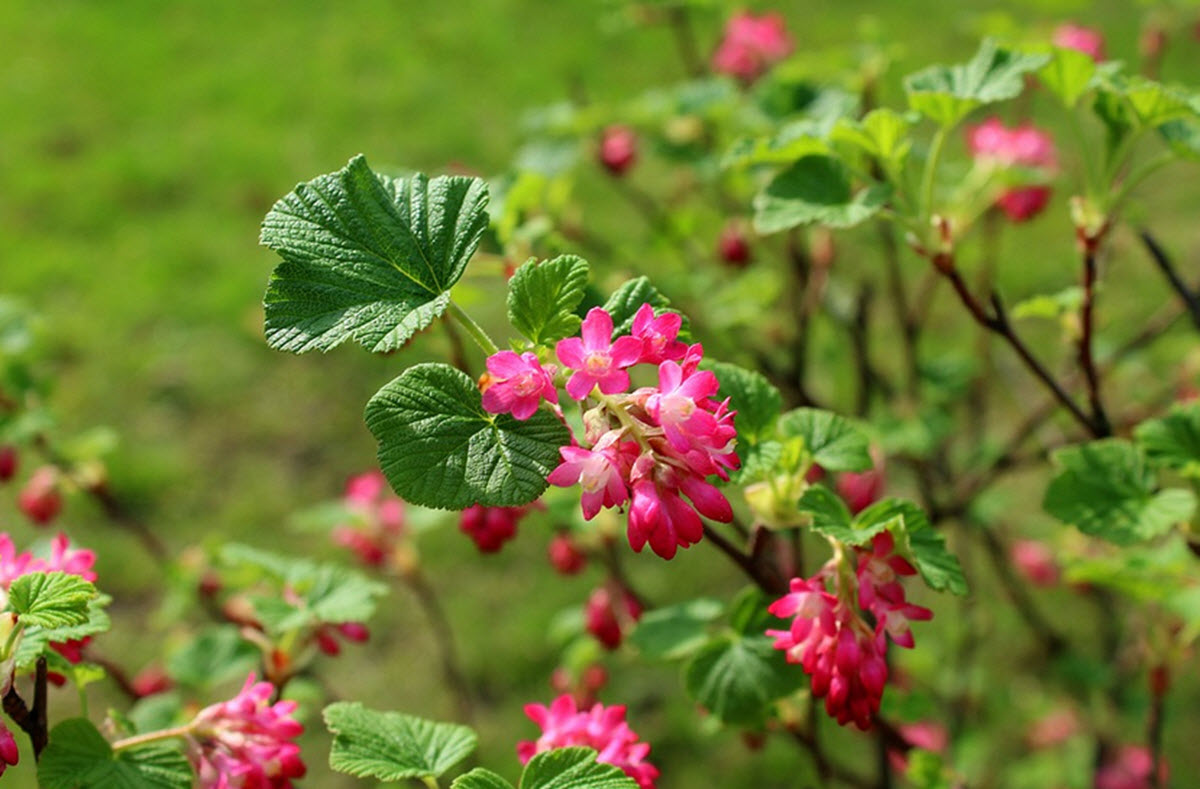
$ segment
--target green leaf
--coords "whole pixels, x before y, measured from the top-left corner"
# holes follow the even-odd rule
[[[771,434],[782,408],[782,399],[778,390],[761,374],[732,364],[721,362],[711,362],[704,366],[715,374],[720,384],[718,399],[729,397],[731,408],[737,412],[734,418],[739,439],[755,441]]]
[[[903,167],[912,146],[908,133],[912,125],[912,119],[907,115],[888,109],[875,109],[860,120],[841,119],[832,134],[833,140],[852,145],[884,163],[890,170],[899,171]]]
[[[776,621],[767,609],[772,601],[761,589],[753,585],[748,585],[739,591],[729,604],[729,625],[740,636],[761,636],[765,630],[772,626]]]
[[[1011,310],[1011,315],[1014,319],[1035,318],[1057,319],[1067,313],[1076,312],[1082,302],[1084,291],[1080,286],[1070,286],[1054,294],[1045,294],[1033,296],[1014,305]]]
[[[1167,122],[1158,127],[1158,132],[1177,155],[1192,160],[1200,160],[1200,125],[1193,121],[1181,119]]]
[[[546,477],[559,464],[559,447],[570,443],[569,433],[553,414],[541,409],[529,419],[521,422],[508,415],[495,415],[484,411],[476,384],[465,374],[447,365],[430,363],[413,366],[384,387],[368,402],[365,415],[368,427],[379,443],[379,464],[397,494],[410,503],[441,509],[462,509],[477,503],[487,506],[519,506],[535,500],[547,487]]]
[[[39,785],[44,789],[187,789],[193,785],[194,776],[191,766],[184,755],[170,746],[154,745],[128,749],[115,754],[109,744],[91,722],[82,717],[62,721],[51,730],[48,744],[40,759],[37,770]]]
[[[1135,438],[1143,448],[1148,459],[1153,465],[1173,469],[1188,477],[1200,477],[1200,404],[1190,403],[1174,406],[1166,417],[1145,421],[1134,429]]]
[[[299,353],[315,349],[326,351],[349,339],[375,352],[395,350],[447,308],[450,288],[457,282],[488,224],[486,183],[479,179],[456,177],[394,179],[373,173],[361,154],[341,170],[302,184],[275,204],[263,221],[261,241],[283,258],[272,275],[265,297],[267,342],[274,348]]]
[[[235,678],[243,679],[255,665],[260,653],[258,649],[242,638],[237,628],[231,624],[207,628],[170,653],[166,661],[166,672],[177,682],[188,687],[205,689]]]
[[[828,471],[864,471],[873,467],[867,436],[849,420],[831,412],[810,408],[798,408],[783,414],[778,423],[779,434],[785,438],[796,437],[802,438],[808,451],[816,462]]]
[[[588,279],[588,264],[581,258],[571,255],[563,255],[552,260],[541,262],[530,261],[521,266],[509,281],[507,305],[509,322],[535,344],[546,345],[556,340],[576,334],[582,321],[574,311],[583,298]]]
[[[733,168],[751,165],[786,164],[808,155],[827,155],[831,152],[829,143],[823,139],[825,132],[818,123],[806,119],[787,125],[771,136],[744,137],[736,141],[725,154],[721,162],[722,168]]]
[[[690,601],[655,609],[643,615],[628,640],[643,656],[650,659],[673,660],[685,657],[707,642],[709,625],[721,614],[723,607],[719,601],[709,598],[700,598]]]
[[[801,225],[817,223],[836,228],[852,227],[870,218],[884,205],[890,195],[890,188],[883,184],[874,184],[854,194],[849,173],[839,160],[829,156],[811,155],[799,159],[789,168],[778,174],[754,199],[754,227],[760,233],[773,233]]]
[[[974,109],[980,106],[1016,97],[1024,89],[1024,75],[1041,68],[1049,61],[1050,55],[1030,53],[1020,53],[998,47],[993,40],[985,40],[974,57],[968,63],[951,66],[935,65],[908,76],[904,83],[910,107],[932,119],[943,127],[954,126]]]
[[[1067,108],[1074,108],[1080,99],[1090,88],[1096,72],[1096,64],[1088,54],[1073,49],[1053,47],[1049,53],[1049,61],[1039,69],[1037,75],[1042,84],[1059,98]]]
[[[637,789],[637,782],[614,765],[596,762],[597,752],[588,748],[572,747],[554,749],[535,755],[526,766],[521,778],[520,789]]]
[[[337,702],[326,707],[323,714],[327,727],[334,737],[330,759],[331,769],[358,777],[370,777],[389,782],[410,778],[436,778],[476,749],[476,734],[469,727],[448,723],[439,723],[395,712],[380,712],[371,710],[356,702]]]
[[[652,285],[647,277],[641,276],[624,283],[611,295],[602,308],[612,316],[614,326],[613,337],[630,333],[635,314],[642,305],[648,303],[654,308],[655,314],[659,315],[668,310],[670,301]]]
[[[94,585],[76,575],[56,571],[28,573],[15,579],[9,589],[9,605],[18,615],[19,621],[25,625],[47,628],[59,628],[86,624],[89,619],[89,603],[99,595]]]
[[[775,650],[766,636],[722,637],[711,642],[693,657],[686,667],[684,678],[687,691],[692,698],[725,723],[743,726],[757,726],[765,720],[774,701],[797,690],[807,677],[798,666],[789,666],[782,652]]]
[[[797,504],[799,511],[809,513],[812,519],[812,529],[821,534],[849,545],[858,546],[867,544],[873,537],[886,529],[889,524],[881,521],[861,522],[853,518],[846,504],[838,494],[823,485],[815,484],[806,489]]]
[[[1048,513],[1064,522],[1073,524],[1082,531],[1120,545],[1127,545],[1162,535],[1192,516],[1196,504],[1195,495],[1185,489],[1169,489],[1156,492],[1153,474],[1146,467],[1145,458],[1134,445],[1122,439],[1105,439],[1058,450],[1053,457],[1060,469],[1046,491],[1043,506]]]
[[[450,789],[513,789],[512,784],[498,774],[484,768],[475,768],[468,772],[459,776],[451,783]]]
[[[22,670],[32,667],[40,655],[52,653],[49,647],[50,642],[62,643],[71,640],[76,640],[111,630],[111,621],[105,608],[113,601],[107,594],[99,593],[88,602],[86,620],[81,623],[49,628],[37,626],[28,626],[24,631],[17,648],[16,669]]]

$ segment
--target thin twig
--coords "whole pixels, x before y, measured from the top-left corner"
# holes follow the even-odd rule
[[[1139,237],[1152,258],[1177,294],[1183,302],[1194,325],[1200,330],[1200,298],[1195,291],[1186,284],[1179,275],[1166,251],[1146,229],[1140,229]]]
[[[685,3],[677,3],[670,6],[667,11],[669,23],[673,33],[681,60],[688,76],[692,78],[698,78],[703,77],[706,71],[704,62],[700,56],[690,15],[689,9]]]
[[[1099,437],[1109,436],[1112,432],[1110,423],[1102,402],[1099,377],[1093,357],[1094,311],[1095,284],[1097,275],[1096,248],[1094,244],[1086,244],[1083,256],[1083,298],[1080,307],[1081,331],[1078,343],[1078,353],[1079,365],[1085,377],[1094,433]]]
[[[704,524],[704,534],[706,538],[710,542],[742,569],[747,576],[764,591],[770,594],[782,594],[787,592],[787,581],[771,569],[755,561],[751,556],[744,553],[708,524]]]
[[[868,779],[853,773],[830,761],[820,747],[814,732],[810,733],[805,732],[794,726],[788,726],[786,730],[796,742],[805,748],[812,758],[823,787],[828,785],[829,780],[835,780],[851,786],[863,789],[873,789],[873,785]]]

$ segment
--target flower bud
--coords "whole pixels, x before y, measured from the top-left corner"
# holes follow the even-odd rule
[[[575,575],[582,571],[587,563],[587,555],[579,549],[573,538],[567,532],[559,532],[552,539],[548,547],[548,555],[550,562],[557,572],[563,575]]]
[[[59,488],[59,472],[54,466],[43,466],[35,471],[18,496],[18,506],[28,519],[37,525],[45,525],[53,521],[62,509],[62,498]]]
[[[629,127],[620,125],[612,125],[603,130],[598,154],[601,165],[610,173],[615,176],[621,176],[632,167],[637,158],[637,137],[634,131]]]
[[[743,268],[750,263],[752,257],[750,244],[739,223],[730,221],[722,230],[718,238],[718,250],[721,261],[735,268]]]
[[[18,454],[15,446],[9,445],[0,446],[0,482],[4,482],[13,478],[18,468]]]

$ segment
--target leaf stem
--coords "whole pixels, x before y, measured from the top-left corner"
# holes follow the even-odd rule
[[[925,166],[922,182],[920,207],[922,211],[922,216],[927,217],[932,216],[935,177],[938,162],[941,156],[946,140],[951,129],[951,125],[942,125],[933,137],[930,150]]]
[[[168,739],[183,737],[187,736],[191,733],[194,721],[184,725],[145,733],[125,738],[112,743],[111,749],[116,752]]]
[[[457,303],[450,301],[447,308],[447,313],[459,322],[476,343],[486,354],[491,355],[499,351],[498,347],[487,334]]]

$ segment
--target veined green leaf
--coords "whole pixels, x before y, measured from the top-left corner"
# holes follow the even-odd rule
[[[326,707],[323,714],[327,727],[334,737],[330,758],[331,769],[358,777],[370,777],[389,782],[410,778],[436,778],[471,753],[476,746],[477,737],[470,728],[456,724],[435,722],[395,712],[382,712],[371,710],[356,702],[337,702]]]

